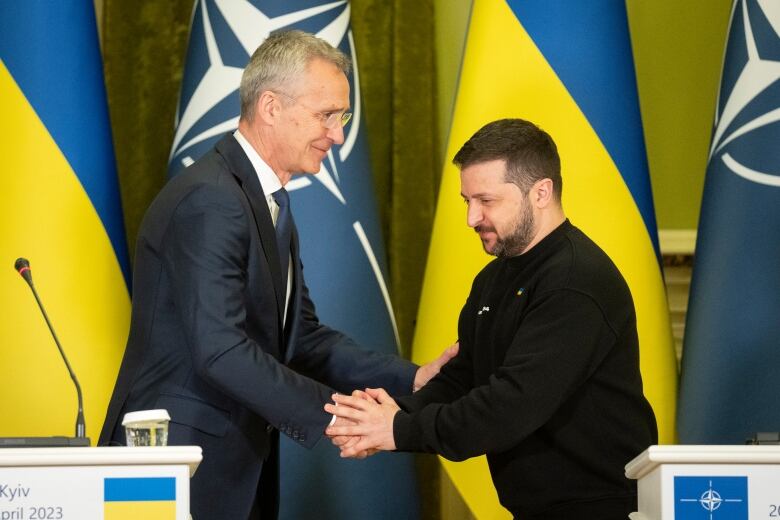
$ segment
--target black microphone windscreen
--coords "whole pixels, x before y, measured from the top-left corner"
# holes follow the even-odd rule
[[[31,272],[28,260],[21,257],[16,260],[15,264],[15,268],[20,275],[32,286],[32,279]]]
[[[29,268],[29,261],[26,259],[21,257],[16,260],[14,265],[16,270],[19,271],[23,268]]]

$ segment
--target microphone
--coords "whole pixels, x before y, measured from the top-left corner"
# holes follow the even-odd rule
[[[83,400],[81,388],[76,376],[71,367],[41,301],[33,283],[29,262],[26,258],[18,258],[15,263],[15,268],[19,274],[23,277],[31,289],[63,360],[77,391],[78,403],[78,409],[75,428],[76,438],[82,439],[86,439],[86,434],[85,421],[83,411]],[[86,445],[89,445],[88,438]]]

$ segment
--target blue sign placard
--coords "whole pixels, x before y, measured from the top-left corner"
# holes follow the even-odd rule
[[[694,477],[676,476],[674,480],[674,492],[675,520],[748,520],[748,480],[747,476],[727,477],[718,477],[698,476]]]

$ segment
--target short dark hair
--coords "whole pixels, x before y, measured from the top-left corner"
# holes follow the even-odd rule
[[[454,157],[453,163],[461,169],[476,164],[494,160],[504,160],[506,164],[506,181],[515,183],[525,195],[537,181],[547,178],[553,181],[553,193],[556,200],[560,203],[562,194],[562,180],[560,172],[560,160],[555,143],[550,135],[531,122],[521,119],[502,119],[487,124],[477,131],[460,149]]]

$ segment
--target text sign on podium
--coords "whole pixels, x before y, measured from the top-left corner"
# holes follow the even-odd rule
[[[651,446],[626,466],[626,477],[638,480],[638,513],[631,518],[646,520],[729,520],[780,519],[780,446]]]
[[[118,447],[100,448],[63,448],[7,449],[0,450],[0,520],[123,520],[133,518],[155,520],[189,520],[189,481],[202,457],[200,447],[181,447],[131,448]]]

